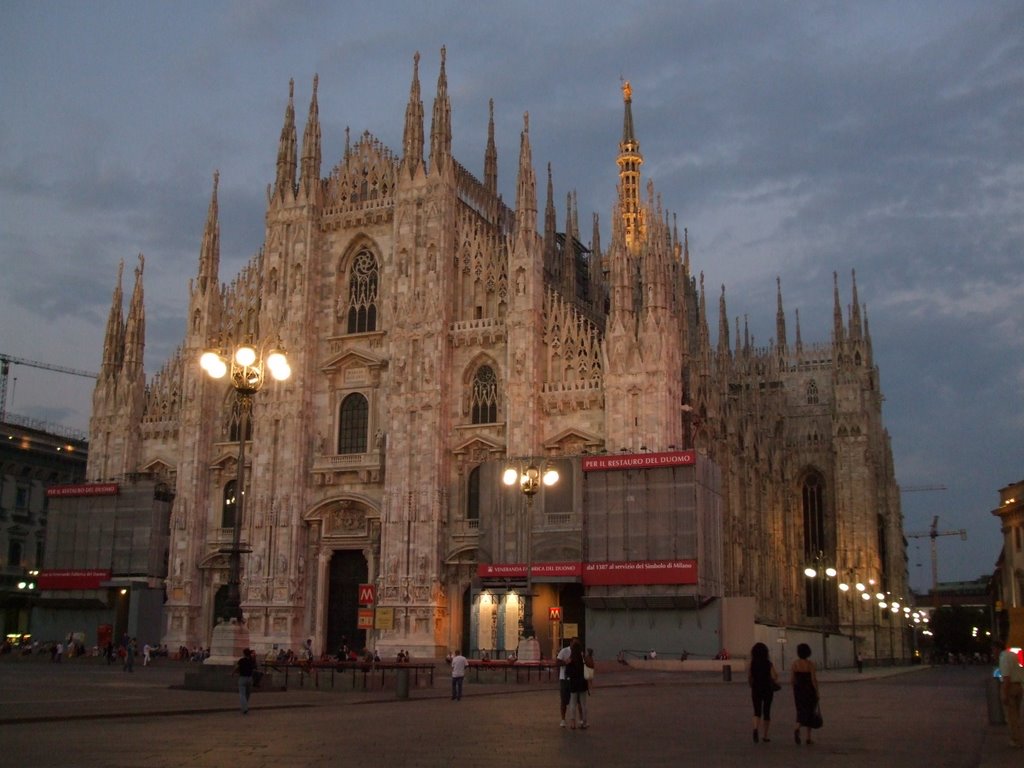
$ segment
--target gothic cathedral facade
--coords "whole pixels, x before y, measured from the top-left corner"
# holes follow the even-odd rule
[[[141,259],[126,318],[118,276],[92,408],[88,479],[97,482],[146,472],[173,486],[163,642],[171,647],[208,645],[227,577],[233,501],[245,486],[241,601],[253,648],[326,648],[358,631],[353,583],[375,584],[377,607],[389,610],[389,623],[371,636],[381,652],[401,648],[419,656],[440,656],[465,636],[468,594],[480,557],[474,537],[479,510],[478,466],[510,457],[556,457],[693,448],[722,470],[722,596],[754,596],[757,621],[780,626],[851,625],[850,607],[841,600],[821,600],[802,569],[815,560],[895,595],[908,593],[899,496],[868,325],[853,284],[848,310],[834,281],[834,318],[830,342],[803,344],[797,315],[794,339],[789,338],[780,285],[775,340],[760,348],[728,318],[724,286],[715,306],[692,269],[688,242],[649,181],[644,186],[629,83],[623,87],[624,121],[608,246],[602,247],[597,215],[585,245],[572,193],[559,228],[549,164],[541,232],[528,114],[521,130],[513,208],[499,197],[492,103],[481,182],[452,156],[451,111],[443,49],[428,134],[415,56],[400,156],[368,133],[346,143],[341,160],[323,175],[316,78],[302,140],[298,142],[292,85],[267,200],[264,244],[240,273],[221,283],[217,175],[188,300],[185,335],[176,352],[148,382],[142,368],[145,329]],[[241,435],[234,393],[204,374],[197,362],[203,350],[228,340],[283,343],[294,371],[289,381],[269,385],[254,398],[250,432]],[[713,342],[707,316],[718,309],[717,339]],[[237,444],[248,440],[241,480]]]

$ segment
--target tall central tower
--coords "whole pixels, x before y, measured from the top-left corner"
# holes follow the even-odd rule
[[[631,106],[631,87],[629,81],[624,81],[622,88],[625,108],[623,134],[620,144],[620,152],[617,159],[620,179],[619,190],[621,213],[623,221],[625,242],[630,250],[635,250],[640,242],[644,239],[646,224],[643,210],[640,204],[639,190],[640,186],[640,167],[644,161],[639,149],[639,142],[635,139]]]

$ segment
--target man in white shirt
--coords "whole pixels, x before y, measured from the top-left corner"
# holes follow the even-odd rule
[[[454,655],[451,660],[452,680],[452,692],[451,699],[456,701],[461,700],[465,674],[468,663],[467,658],[462,654],[460,650],[456,650]]]
[[[1022,746],[1021,710],[1024,697],[1024,666],[1022,666],[1021,649],[1006,646],[1000,654],[999,659],[1001,698],[1006,719],[1009,725],[1011,744],[1018,748]]]
[[[566,672],[566,667],[571,657],[571,642],[577,638],[573,638],[567,642],[563,640],[564,645],[555,658],[559,668],[560,698],[560,706],[561,716],[560,727],[566,728],[566,714],[570,698],[569,681]]]

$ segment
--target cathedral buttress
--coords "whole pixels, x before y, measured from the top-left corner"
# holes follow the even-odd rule
[[[300,199],[304,202],[314,205],[319,205],[321,196],[321,181],[320,177],[321,161],[321,131],[317,96],[318,80],[318,75],[314,75],[313,90],[309,108],[309,112],[303,138],[300,186]]]
[[[525,114],[521,139],[517,178],[516,217],[517,224],[509,260],[509,310],[507,318],[507,450],[510,456],[530,456],[539,453],[542,440],[539,423],[539,387],[543,378],[540,340],[543,336],[544,274],[544,257],[541,243],[536,231],[537,215],[536,184],[529,133],[529,115]]]
[[[403,136],[403,155],[401,161],[401,168],[409,178],[415,177],[417,173],[423,171],[424,123],[424,112],[420,86],[418,67],[420,55],[417,51],[414,56],[414,66],[409,98],[406,109]]]

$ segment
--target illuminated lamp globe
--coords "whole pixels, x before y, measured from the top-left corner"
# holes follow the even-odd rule
[[[274,379],[281,381],[286,380],[291,375],[291,370],[285,355],[279,351],[275,351],[270,354],[267,359],[267,365]]]
[[[246,367],[251,366],[255,361],[257,356],[254,348],[250,346],[244,345],[237,349],[234,356],[235,362],[239,365]]]
[[[510,467],[505,469],[502,478],[504,484],[511,486],[517,483],[519,478],[519,472],[514,468]]]
[[[543,483],[547,486],[551,486],[558,482],[559,478],[559,474],[557,470],[553,468],[548,468],[543,475]]]

